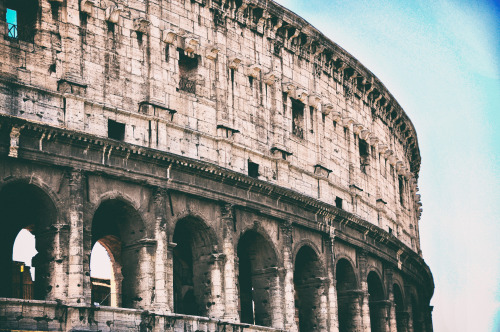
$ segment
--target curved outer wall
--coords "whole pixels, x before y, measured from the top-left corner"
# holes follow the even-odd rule
[[[0,322],[0,329],[64,330],[97,328],[105,330],[215,330],[224,320],[234,332],[246,323],[253,330],[328,331],[432,331],[430,299],[434,288],[431,272],[421,257],[418,223],[422,209],[417,184],[420,161],[416,130],[395,99],[370,71],[298,16],[271,1],[176,1],[40,0],[31,25],[23,27],[23,8],[18,10],[19,31],[30,28],[32,33],[12,35],[8,22],[0,24],[0,99],[0,197],[19,197],[20,202],[4,204],[3,223],[12,223],[12,233],[27,227],[37,236],[37,301],[17,299],[5,288],[0,296],[6,319]],[[112,307],[92,308],[89,257],[94,242],[101,241],[115,261]],[[22,196],[53,203],[55,212],[33,221],[20,210],[38,208],[38,203],[22,202]],[[3,21],[12,2],[0,0],[0,16]],[[193,297],[196,307],[189,307],[186,293]],[[46,312],[44,321],[39,319],[39,312]]]

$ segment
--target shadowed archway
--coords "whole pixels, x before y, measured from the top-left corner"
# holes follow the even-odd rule
[[[111,296],[110,301],[110,306],[119,306],[128,308],[132,308],[136,307],[136,303],[142,300],[139,295],[140,291],[140,259],[139,240],[146,237],[145,227],[141,217],[138,212],[128,203],[120,199],[109,199],[101,203],[95,212],[92,222],[92,248],[97,241],[106,249],[112,264],[112,277],[110,281]]]
[[[239,261],[239,273],[238,277],[240,304],[240,314],[241,322],[265,326],[272,326],[272,298],[274,290],[277,286],[278,275],[277,266],[277,256],[272,246],[264,236],[254,230],[247,230],[241,237],[238,243],[237,253]]]
[[[12,259],[14,241],[21,230],[26,229],[35,235],[35,245],[38,253],[32,258],[32,265],[35,269],[35,277],[34,288],[32,296],[36,299],[43,300],[52,289],[51,283],[52,271],[50,264],[54,261],[54,237],[57,230],[51,226],[57,223],[57,211],[53,200],[39,186],[20,181],[7,184],[0,190],[0,222],[2,229],[0,236],[0,264],[4,269],[4,273],[0,273],[0,297],[25,297],[26,292],[19,292],[15,290],[14,284],[15,274],[19,273],[18,266]]]
[[[298,318],[299,332],[323,331],[326,327],[326,323],[325,318],[321,311],[321,307],[322,295],[324,298],[325,286],[325,279],[324,270],[317,254],[310,246],[304,245],[298,252],[295,259],[294,274],[294,286],[296,297],[295,301],[296,313],[296,321]]]

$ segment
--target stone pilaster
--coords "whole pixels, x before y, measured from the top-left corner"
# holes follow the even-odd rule
[[[367,332],[371,332],[370,319],[369,296],[368,290],[367,275],[367,259],[365,250],[358,253],[358,259],[360,275],[360,282],[362,294],[361,311],[361,318],[363,327],[363,331]]]
[[[328,326],[330,332],[338,332],[339,329],[338,306],[337,292],[335,274],[335,253],[334,249],[335,245],[335,228],[329,225],[328,234],[328,240],[327,242],[329,250],[328,255],[329,256],[327,269],[328,277],[330,281],[328,285],[328,299],[329,303],[328,308]]]
[[[222,279],[225,256],[221,253],[213,253],[210,259],[211,267],[210,271],[211,293],[211,298],[212,304],[208,311],[208,316],[211,317],[220,319],[224,318],[225,306],[223,301],[224,299],[223,293],[224,288],[223,277]]]
[[[167,266],[165,263],[168,259],[166,225],[165,214],[166,216],[165,207],[166,190],[162,188],[156,188],[153,199],[154,203],[155,231],[157,245],[155,255],[155,262],[154,269],[155,267],[154,287],[155,291],[154,298],[154,307],[157,313],[171,313],[173,308],[168,305],[168,289],[173,289],[168,287],[167,282]]]
[[[284,274],[285,271],[275,267],[268,269],[268,273],[270,282],[269,284],[270,288],[270,305],[272,322],[271,326],[278,329],[282,329],[284,326],[284,319],[283,310],[282,306],[283,304],[282,300],[284,295],[281,289],[280,274]]]
[[[234,225],[234,216],[233,211],[234,207],[230,204],[224,202],[221,206],[221,221],[223,233],[223,246],[222,251],[225,256],[224,273],[224,319],[235,322],[239,321],[238,310],[238,296],[236,270],[236,258],[235,249],[233,241]]]
[[[83,252],[83,208],[84,200],[82,180],[84,174],[79,170],[72,170],[69,174],[69,202],[68,211],[69,233],[68,282],[68,302],[73,305],[81,304],[85,303],[84,279]]]
[[[167,294],[167,306],[173,313],[174,309],[174,294],[173,269],[174,249],[177,244],[170,241],[167,246],[167,260],[165,261],[166,277],[166,287],[168,291]]]
[[[294,332],[299,331],[295,321],[295,293],[293,275],[294,277],[294,267],[292,253],[292,233],[293,229],[291,223],[287,222],[281,225],[280,230],[282,232],[283,244],[284,273],[284,313],[285,323],[284,328],[288,331]]]

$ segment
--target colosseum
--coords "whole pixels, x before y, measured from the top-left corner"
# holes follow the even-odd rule
[[[337,331],[432,332],[431,302],[434,286],[432,275],[421,254],[418,224],[422,210],[417,182],[421,160],[415,128],[394,97],[367,68],[300,17],[270,0],[0,0],[0,214],[1,226],[0,331],[249,331]],[[24,229],[35,236],[37,252],[30,265],[13,260],[14,239]],[[111,259],[111,279],[93,278],[89,259],[96,243],[103,246]]]

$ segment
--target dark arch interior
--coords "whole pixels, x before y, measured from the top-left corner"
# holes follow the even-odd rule
[[[405,329],[403,320],[404,310],[404,305],[402,293],[400,287],[396,284],[394,284],[393,287],[394,300],[396,311],[397,332],[404,331]]]
[[[356,311],[360,309],[357,295],[353,291],[357,289],[357,283],[353,268],[350,262],[346,259],[341,259],[337,262],[336,269],[336,276],[338,297],[339,332],[355,331],[357,327],[356,316]]]
[[[116,305],[130,308],[134,307],[134,302],[138,299],[137,292],[137,279],[139,275],[139,252],[129,247],[145,236],[145,228],[139,213],[131,206],[123,201],[118,199],[113,199],[102,202],[96,211],[92,223],[92,248],[96,242],[100,242],[107,250],[111,260],[114,278],[117,282],[115,291],[118,297]],[[126,256],[126,260],[121,258]]]
[[[299,321],[299,331],[303,332],[318,331],[320,327],[320,296],[317,290],[323,286],[320,278],[324,276],[323,268],[315,251],[310,246],[303,246],[298,252],[295,261],[294,278],[294,282],[296,297],[295,301],[296,313],[296,317]]]
[[[174,255],[174,310],[176,313],[201,316],[207,316],[209,308],[212,304],[211,293],[211,283],[210,268],[211,254],[217,251],[217,245],[215,237],[210,229],[205,223],[198,219],[194,218],[186,218],[177,222],[174,233],[173,240],[176,245],[173,251]]]
[[[249,230],[243,234],[239,241],[237,250],[239,262],[239,273],[238,277],[239,287],[241,318],[241,322],[265,326],[271,326],[272,322],[271,309],[271,289],[277,277],[277,257],[270,243],[259,233],[253,230]]]
[[[0,192],[0,222],[3,228],[0,234],[0,266],[4,267],[6,273],[0,273],[0,297],[11,297],[15,295],[13,284],[14,272],[18,273],[17,266],[12,260],[14,242],[18,234],[22,229],[26,229],[35,235],[37,255],[33,258],[32,263],[36,270],[34,289],[33,295],[35,299],[45,299],[46,294],[50,291],[50,271],[49,264],[52,259],[53,233],[49,231],[51,225],[56,222],[57,216],[55,205],[47,194],[41,189],[34,185],[22,182],[17,182],[5,186]]]
[[[368,274],[367,281],[368,285],[369,301],[370,312],[371,332],[377,332],[384,331],[386,313],[385,308],[382,302],[385,299],[382,283],[379,277],[376,273],[372,271]]]

